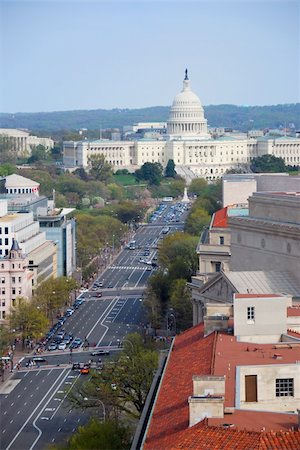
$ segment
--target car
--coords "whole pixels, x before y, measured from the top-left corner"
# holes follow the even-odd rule
[[[48,347],[48,351],[53,351],[57,349],[57,345],[55,343],[51,343]]]
[[[98,283],[99,287],[103,287],[103,282],[100,282]]]
[[[82,288],[78,291],[81,293],[84,293],[90,291],[86,288]]]
[[[72,370],[76,370],[81,368],[81,364],[78,362],[74,362],[72,366]]]
[[[70,317],[74,312],[74,309],[72,308],[68,308],[66,311],[66,317]]]
[[[93,356],[104,355],[108,355],[111,353],[107,350],[96,350],[90,353]]]
[[[80,369],[80,373],[83,374],[89,374],[90,370],[91,369],[87,366],[84,366],[84,367]]]
[[[72,343],[70,347],[70,348],[75,349],[73,348],[77,348],[82,344],[82,340],[79,338],[75,338]]]
[[[112,288],[113,287],[112,282],[109,282],[107,287],[110,288]]]
[[[102,297],[102,292],[97,292],[96,297],[98,298]]]
[[[47,361],[45,357],[39,356],[35,356],[31,359],[37,363],[44,362],[45,362]]]
[[[152,269],[152,265],[151,267],[149,266],[147,266],[146,270],[149,271],[153,270]]]
[[[145,263],[145,260],[141,258],[139,260],[140,263]]]
[[[58,345],[58,349],[61,350],[65,350],[67,345],[66,342],[62,342]]]

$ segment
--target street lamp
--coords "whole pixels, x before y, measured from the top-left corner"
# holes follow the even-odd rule
[[[84,401],[96,401],[100,403],[103,409],[103,420],[105,423],[106,419],[106,410],[105,405],[103,401],[97,398],[92,398],[84,397]]]

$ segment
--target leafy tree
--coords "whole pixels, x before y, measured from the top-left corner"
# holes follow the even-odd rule
[[[188,192],[191,194],[198,196],[199,196],[206,190],[208,185],[207,181],[203,178],[194,178],[191,182],[188,188]]]
[[[28,159],[27,161],[29,164],[34,163],[38,161],[43,161],[50,160],[50,154],[47,150],[43,145],[39,144],[39,145],[33,147],[31,151],[31,155]]]
[[[185,272],[188,274],[186,279],[190,279],[191,275],[196,273],[198,265],[198,260],[196,251],[196,247],[198,239],[185,233],[178,232],[170,235],[165,238],[160,246],[159,251],[159,261],[162,267],[170,271],[170,267],[178,257],[182,262],[185,267]]]
[[[77,282],[73,278],[63,277],[57,278],[50,278],[46,280],[41,284],[37,288],[34,293],[34,302],[46,316],[49,320],[50,318],[53,324],[54,314],[68,302],[70,294],[77,286]]]
[[[107,185],[107,190],[108,188],[110,198],[114,200],[122,200],[123,197],[124,199],[124,192],[123,188],[119,185],[115,183],[111,183]]]
[[[129,428],[112,419],[108,420],[103,423],[93,417],[86,426],[80,426],[77,431],[69,440],[67,444],[64,444],[50,447],[50,448],[60,450],[125,450],[130,448],[130,443],[131,433]]]
[[[0,356],[3,355],[5,355],[8,349],[10,342],[10,333],[6,325],[0,325]]]
[[[176,174],[175,168],[175,164],[173,159],[169,159],[167,165],[165,169],[165,176],[168,177],[175,178]]]
[[[140,205],[140,204],[132,202],[133,201],[124,201],[118,205],[115,209],[115,213],[119,220],[123,223],[127,223],[131,221],[139,221],[143,215],[143,211]]]
[[[12,140],[9,136],[2,134],[0,134],[0,159],[1,163],[15,163],[18,155],[15,147]]]
[[[202,208],[197,208],[192,211],[187,218],[185,225],[185,231],[193,235],[198,236],[199,236],[204,228],[209,224],[210,220],[210,216],[207,212],[207,211]]]
[[[158,185],[160,184],[162,177],[163,168],[161,164],[159,163],[153,163],[147,162],[143,164],[141,168],[135,171],[135,175],[138,180],[145,180],[149,182],[149,184]]]
[[[88,161],[90,168],[90,173],[92,177],[97,180],[105,182],[106,181],[110,178],[112,177],[112,167],[106,162],[105,157],[103,154],[96,154],[98,155],[93,155],[89,157]]]
[[[185,186],[186,186],[186,183],[184,179],[179,177],[176,177],[176,179],[172,180],[170,184],[169,185],[169,195],[173,197],[177,197],[181,195],[183,195]]]
[[[158,364],[158,354],[154,350],[148,349],[144,346],[141,336],[135,333],[128,335],[124,341],[124,349],[115,363],[106,362],[100,372],[96,371],[92,372],[92,376],[85,384],[77,383],[69,395],[69,401],[73,406],[81,408],[91,408],[105,405],[106,416],[113,414],[125,413],[132,417],[139,418],[142,412],[153,377],[153,373]]]
[[[187,329],[192,326],[192,308],[191,293],[188,287],[187,288],[186,280],[178,278],[174,283],[172,287],[172,291],[170,297],[170,305],[174,310],[176,321],[176,331],[178,332],[183,331]]]
[[[9,319],[11,329],[15,329],[17,333],[20,333],[23,345],[24,346],[25,339],[29,338],[34,339],[38,339],[43,335],[47,328],[49,324],[48,320],[43,311],[37,307],[34,303],[30,302],[24,298],[20,297],[17,300],[17,304],[15,308],[12,309]]]
[[[73,173],[77,176],[82,180],[84,181],[88,181],[89,177],[88,179],[88,175],[87,173],[83,167],[79,167],[81,168],[76,169]]]
[[[285,165],[284,159],[270,154],[266,154],[259,157],[254,158],[251,162],[251,166],[250,167],[252,171],[256,173],[271,172],[285,172],[287,171],[287,167]]]
[[[12,174],[16,172],[16,170],[15,166],[9,163],[5,163],[0,165],[0,176],[4,177]]]

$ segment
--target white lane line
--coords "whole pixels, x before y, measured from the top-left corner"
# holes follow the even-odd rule
[[[103,317],[104,317],[104,319],[101,323],[106,329],[106,330],[99,342],[101,342],[107,332],[109,328],[102,324],[105,319],[110,313],[112,309],[115,305],[118,299],[118,297],[115,297],[113,301],[110,303],[109,303],[107,307],[100,317],[94,325],[86,337],[87,337],[87,340],[91,334]],[[99,343],[96,345],[99,346]]]
[[[144,269],[141,276],[139,278],[136,284],[135,283],[135,287],[137,287],[141,279],[144,275],[146,271],[146,269]]]
[[[34,410],[27,419],[24,423],[23,425],[15,435],[6,449],[7,450],[9,450],[18,437],[21,433],[30,420],[37,410],[41,405],[49,394],[49,391],[58,383],[60,379],[63,375],[65,373],[66,369],[65,368],[55,381],[51,387],[44,396]]]
[[[7,411],[5,411],[4,414],[5,416],[7,413]]]
[[[40,415],[41,415],[42,411],[40,411],[40,412],[36,417],[33,423],[33,427],[37,429],[38,431],[38,435],[29,450],[32,450],[40,438],[42,434],[42,430],[36,425],[36,421],[38,420]],[[53,398],[56,393],[56,392],[57,387],[53,392],[52,394],[45,405],[45,408],[52,400]],[[60,388],[67,377],[69,373],[68,371],[65,376],[60,383],[58,387],[58,389]],[[56,408],[46,408],[43,410],[46,411],[55,411]],[[50,418],[48,417],[47,416],[47,420],[51,420],[55,412],[54,413]],[[64,369],[63,374],[66,370],[68,369]],[[59,408],[58,406],[57,410]]]
[[[6,431],[5,428],[2,432],[3,435]]]

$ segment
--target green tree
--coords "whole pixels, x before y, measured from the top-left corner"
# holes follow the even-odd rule
[[[191,234],[196,236],[200,236],[201,233],[205,227],[209,224],[210,220],[210,216],[205,209],[201,208],[197,208],[192,211],[187,218],[185,225],[185,231]]]
[[[165,169],[165,176],[168,177],[175,178],[176,175],[175,164],[173,159],[169,159],[167,165]]]
[[[0,159],[1,163],[15,163],[17,159],[18,154],[16,149],[13,143],[13,141],[9,136],[2,134],[0,134]]]
[[[203,178],[194,178],[191,182],[188,188],[188,192],[193,195],[200,196],[206,190],[208,185],[207,181]]]
[[[187,286],[185,279],[177,279],[174,283],[172,287],[172,291],[170,297],[170,305],[174,310],[176,321],[176,331],[177,333],[185,330],[192,326],[193,322],[192,317],[192,302],[190,289]]]
[[[7,326],[3,325],[0,325],[0,356],[5,355],[8,349],[10,342],[11,335]]]
[[[186,233],[177,232],[170,235],[165,238],[160,246],[159,251],[159,261],[161,265],[164,269],[170,270],[170,266],[179,258],[180,258],[185,267],[185,274],[186,272],[188,281],[192,275],[195,274],[198,266],[198,260],[196,251],[196,247],[198,239]]]
[[[0,165],[0,176],[3,177],[10,175],[16,172],[16,167],[13,165],[9,163],[5,163]]]
[[[250,168],[253,172],[257,173],[270,172],[285,172],[287,171],[287,167],[285,165],[284,159],[270,154],[266,154],[259,157],[254,158],[252,159]]]
[[[68,443],[56,446],[51,446],[50,449],[65,450],[125,450],[130,448],[130,444],[131,432],[129,428],[119,423],[118,421],[110,419],[102,423],[94,417],[84,426],[80,426],[75,434],[69,439]]]
[[[17,305],[13,308],[9,317],[10,324],[10,328],[16,330],[16,333],[19,333],[21,337],[23,345],[24,346],[25,339],[29,338],[34,339],[40,339],[45,332],[49,324],[49,322],[43,311],[37,307],[34,303],[30,302],[24,298],[20,297],[16,299]]]
[[[179,177],[176,177],[176,179],[172,180],[170,184],[169,185],[169,195],[173,197],[177,197],[181,195],[183,195],[185,186],[186,186],[186,183],[184,179]]]
[[[106,162],[105,157],[103,154],[96,154],[98,155],[93,155],[89,157],[88,162],[90,169],[90,175],[95,179],[99,181],[107,182],[111,177],[112,179],[112,167]]]
[[[93,371],[90,379],[85,384],[77,383],[69,395],[69,400],[72,406],[80,408],[93,408],[105,405],[106,416],[108,417],[112,414],[125,413],[130,416],[135,418],[139,418],[143,410],[152,381],[154,372],[158,365],[158,355],[156,351],[146,348],[140,335],[134,332],[133,334],[127,335],[124,341],[124,349],[114,363],[106,362],[101,371]]]
[[[43,145],[40,144],[36,146],[33,146],[31,151],[31,155],[28,159],[27,162],[30,164],[34,163],[38,161],[44,161],[49,160],[51,159],[51,155]]]
[[[48,319],[52,319],[51,320],[53,324],[54,315],[61,308],[67,304],[69,300],[70,294],[77,286],[77,282],[73,278],[63,277],[57,278],[50,278],[48,279],[38,286],[34,293],[34,301],[36,306],[45,314]]]
[[[141,168],[135,171],[135,177],[139,180],[144,180],[148,181],[150,185],[159,185],[161,181],[162,177],[163,169],[162,165],[159,163],[153,163],[147,162],[143,164]]]

